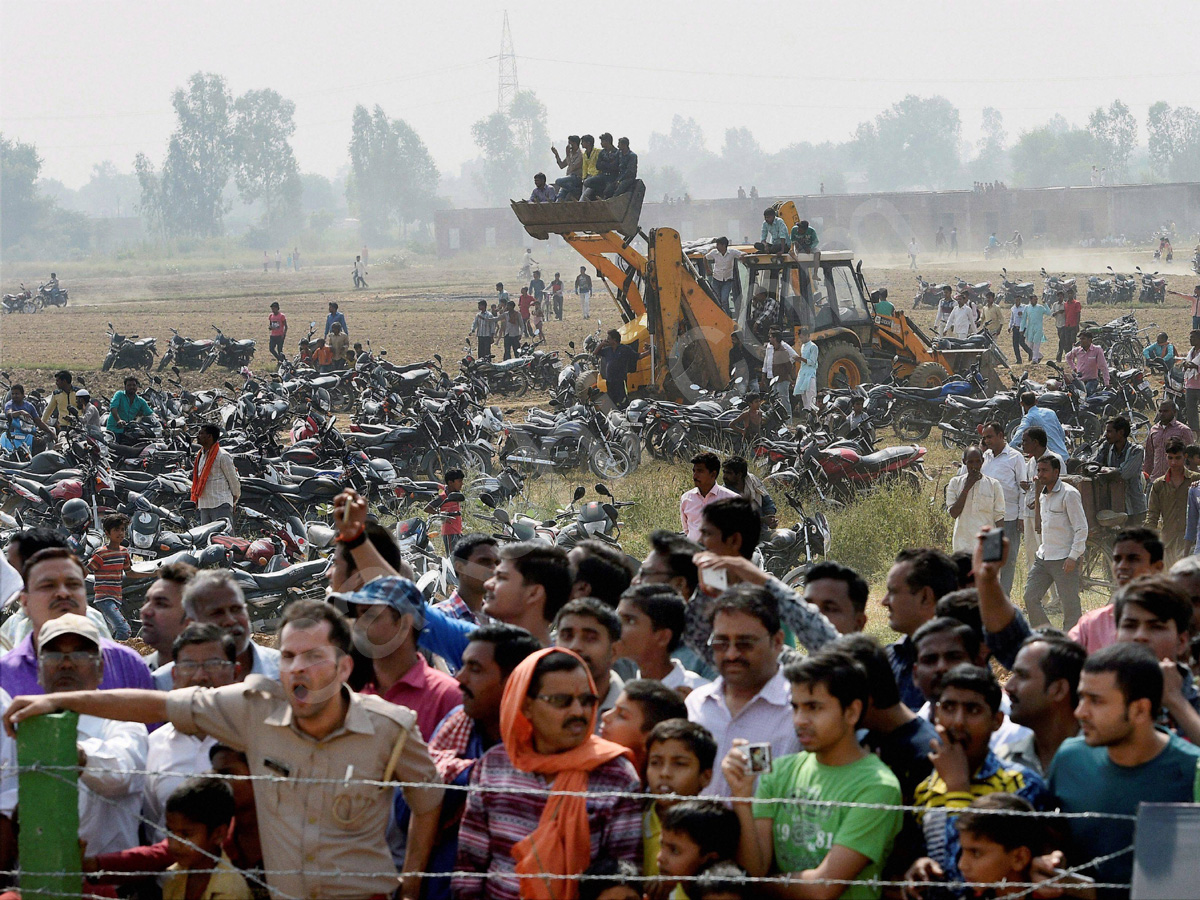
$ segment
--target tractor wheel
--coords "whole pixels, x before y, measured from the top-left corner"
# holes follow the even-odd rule
[[[867,360],[860,350],[846,341],[833,341],[820,346],[817,379],[817,389],[856,387],[870,380],[870,370]]]
[[[916,366],[906,380],[907,385],[913,387],[939,387],[949,379],[950,374],[941,364],[934,362],[927,362]]]

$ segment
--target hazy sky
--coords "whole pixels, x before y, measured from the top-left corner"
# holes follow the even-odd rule
[[[1200,108],[1200,2],[1165,0],[1149,5],[1126,0],[906,2],[746,3],[605,0],[601,2],[329,2],[325,0],[0,0],[0,128],[8,136],[36,143],[44,161],[43,174],[77,188],[88,179],[92,164],[109,158],[126,171],[139,150],[160,164],[174,120],[169,94],[198,69],[223,74],[235,96],[248,89],[271,87],[296,102],[295,148],[302,170],[332,175],[346,162],[352,107],[379,103],[391,117],[406,119],[421,134],[443,171],[456,175],[460,164],[476,155],[469,125],[496,108],[502,11],[509,13],[521,87],[535,90],[548,109],[551,134],[609,131],[628,135],[639,150],[652,130],[667,130],[674,113],[697,118],[712,149],[719,150],[726,127],[749,126],[768,151],[799,141],[845,140],[856,126],[909,93],[944,95],[961,109],[964,140],[978,139],[981,108],[993,105],[1003,111],[1010,138],[1058,113],[1083,124],[1090,109],[1121,97],[1143,123],[1147,106],[1157,100]]]

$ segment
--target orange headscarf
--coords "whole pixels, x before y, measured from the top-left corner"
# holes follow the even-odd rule
[[[632,759],[631,750],[595,735],[596,707],[591,712],[588,737],[577,748],[557,754],[541,754],[534,749],[532,724],[522,711],[537,663],[550,653],[566,653],[578,659],[587,673],[586,665],[575,653],[559,648],[547,648],[532,654],[516,667],[507,681],[502,699],[500,718],[502,740],[511,761],[518,770],[542,774],[554,774],[551,791],[586,792],[589,772],[623,755]],[[581,874],[590,864],[590,835],[585,798],[554,795],[548,797],[536,830],[511,848],[518,874]],[[520,878],[520,896],[526,900],[574,900],[578,895],[578,881],[571,879]],[[589,689],[595,693],[595,684],[588,672]]]

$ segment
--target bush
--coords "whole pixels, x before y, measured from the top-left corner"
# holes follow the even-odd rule
[[[845,508],[827,513],[832,536],[831,558],[855,569],[870,582],[883,579],[900,549],[913,547],[950,547],[952,522],[939,505],[931,504],[928,489],[916,490],[907,485],[897,485],[873,491]]]

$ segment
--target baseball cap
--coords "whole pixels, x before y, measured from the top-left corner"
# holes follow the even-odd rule
[[[402,615],[408,614],[413,616],[414,628],[421,629],[425,626],[425,598],[420,589],[411,581],[402,577],[391,576],[374,579],[357,592],[332,593],[328,599],[340,609],[347,610],[349,604],[362,605],[388,605]]]
[[[98,649],[101,645],[101,636],[97,626],[85,616],[68,613],[46,622],[39,631],[38,642],[39,647],[43,647],[54,639],[65,634],[74,634],[94,643]]]

